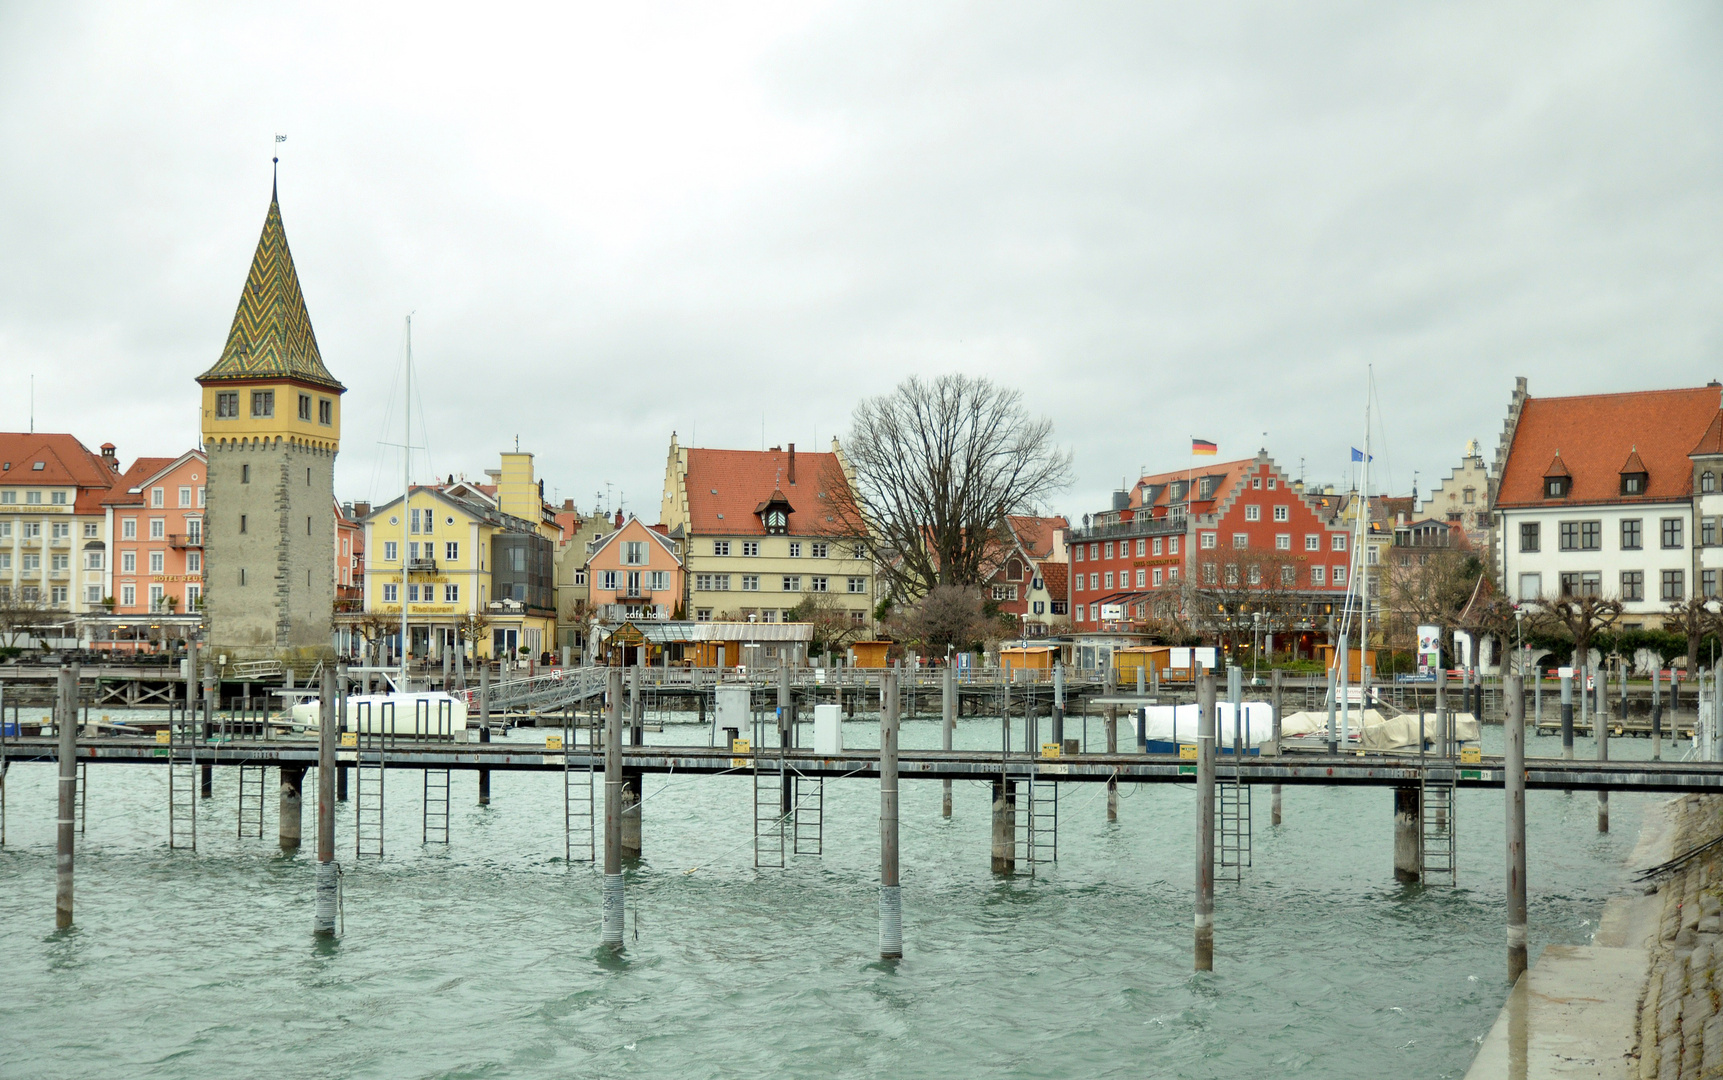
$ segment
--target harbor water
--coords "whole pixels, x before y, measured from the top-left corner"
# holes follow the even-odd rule
[[[270,774],[264,840],[236,838],[237,774],[218,768],[214,797],[200,802],[197,853],[168,851],[166,769],[92,765],[77,866],[76,929],[54,932],[54,773],[49,765],[14,765],[6,779],[7,845],[0,852],[0,1077],[820,1077],[1382,1077],[1460,1077],[1505,999],[1503,800],[1499,792],[1460,791],[1457,803],[1459,888],[1402,886],[1392,880],[1392,791],[1382,788],[1286,787],[1284,825],[1270,828],[1268,789],[1256,789],[1254,862],[1241,883],[1217,883],[1215,971],[1192,973],[1194,794],[1190,785],[1123,787],[1118,822],[1106,823],[1103,785],[1061,787],[1057,864],[1006,880],[989,873],[990,788],[958,781],[951,821],[940,819],[940,782],[905,780],[900,795],[905,959],[877,959],[878,781],[827,782],[822,856],[793,858],[784,871],[752,868],[750,777],[647,776],[642,861],[628,872],[627,950],[618,958],[598,950],[599,874],[564,861],[562,774],[493,773],[493,805],[477,807],[475,773],[453,774],[450,844],[421,845],[421,779],[416,769],[389,772],[386,859],[354,861],[352,803],[338,812],[344,934],[336,943],[313,942],[314,778],[307,777],[306,848],[289,857],[276,849],[274,772]],[[1626,861],[1653,795],[1613,795],[1611,834],[1595,833],[1595,795],[1533,792],[1527,797],[1531,948],[1588,942],[1605,900],[1628,891]],[[959,748],[998,748],[1000,721],[963,720]],[[904,722],[904,749],[938,747],[937,719]],[[674,721],[649,742],[705,745],[707,729]],[[877,723],[845,723],[848,746],[877,745]],[[1612,757],[1649,757],[1647,740],[1615,739]],[[1528,736],[1529,756],[1559,756],[1557,740]],[[1502,729],[1485,728],[1485,752],[1499,752]],[[1100,721],[1089,719],[1088,745],[1100,750]],[[543,742],[530,728],[507,739]]]

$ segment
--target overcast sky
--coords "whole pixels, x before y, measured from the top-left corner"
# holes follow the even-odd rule
[[[480,473],[519,437],[553,494],[589,509],[600,491],[655,521],[669,436],[718,447],[825,446],[847,430],[853,405],[912,374],[964,370],[1019,388],[1075,454],[1078,481],[1053,508],[1080,518],[1137,471],[1183,468],[1192,435],[1242,457],[1264,445],[1293,474],[1344,482],[1349,446],[1362,444],[1367,364],[1375,367],[1383,486],[1428,490],[1475,437],[1493,454],[1516,373],[1542,395],[1696,385],[1723,374],[1723,9],[1715,4],[1108,4],[605,4],[570,10],[290,5],[28,5],[0,0],[0,424],[22,430],[34,373],[36,425],[136,454],[176,455],[196,440],[197,376],[220,355],[266,209],[277,132],[283,216],[326,366],[349,387],[336,490],[350,500],[398,492],[401,328],[409,310],[429,445],[418,474]]]

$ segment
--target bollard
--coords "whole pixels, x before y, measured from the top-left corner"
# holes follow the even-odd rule
[[[942,686],[942,749],[948,752],[952,749],[955,720],[955,670],[948,662],[944,670]],[[942,817],[948,819],[952,816],[952,781],[946,778],[943,783],[942,808]]]
[[[605,740],[605,775],[604,878],[602,888],[601,944],[615,951],[622,951],[625,907],[624,884],[621,871],[622,811],[621,729],[623,721],[621,703],[623,684],[620,668],[610,671],[608,691],[609,701],[606,719]]]
[[[302,790],[306,766],[282,764],[280,768],[279,841],[281,849],[285,852],[294,852],[300,847],[302,838]]]
[[[1561,676],[1561,694],[1560,717],[1562,749],[1562,757],[1567,760],[1572,760],[1574,756],[1574,704],[1573,699],[1574,681],[1571,668],[1567,668]]]
[[[1197,827],[1196,901],[1194,918],[1195,940],[1195,971],[1213,971],[1214,849],[1215,751],[1216,726],[1214,677],[1212,671],[1203,670],[1198,687],[1198,706]]]
[[[488,661],[482,664],[480,670],[480,687],[479,691],[480,719],[479,742],[484,743],[491,742],[490,721],[490,666]],[[490,803],[491,771],[487,768],[479,768],[478,773],[478,805],[487,807]]]
[[[1527,944],[1526,929],[1527,905],[1525,839],[1525,750],[1523,676],[1513,676],[1506,683],[1509,700],[1506,721],[1506,745],[1504,757],[1507,849],[1507,926],[1509,983],[1511,987],[1527,968]]]
[[[901,894],[899,877],[898,766],[899,691],[897,674],[893,672],[886,675],[886,707],[882,712],[880,734],[880,815],[881,869],[879,903],[879,944],[881,959],[899,959],[903,956]]]
[[[57,740],[58,790],[56,893],[56,929],[63,930],[73,926],[76,792],[77,771],[76,748],[78,692],[78,670],[71,665],[59,668],[55,724]]]
[[[1108,754],[1117,754],[1118,709],[1116,705],[1107,705],[1105,715],[1105,735]],[[1106,821],[1115,823],[1118,818],[1118,782],[1116,774],[1107,780],[1107,806]]]
[[[334,824],[336,753],[340,699],[337,693],[334,673],[325,668],[322,679],[319,715],[318,795],[317,812],[317,869],[315,885],[314,935],[327,937],[336,934],[338,869],[334,861],[335,828]]]
[[[1270,747],[1274,756],[1279,757],[1282,731],[1283,675],[1281,669],[1273,669],[1271,673],[1271,721],[1272,725]],[[1282,821],[1282,785],[1277,783],[1271,786],[1271,825],[1280,825]]]
[[[1401,884],[1418,883],[1421,879],[1420,844],[1421,838],[1421,792],[1418,787],[1405,786],[1393,788],[1394,822],[1394,879]]]

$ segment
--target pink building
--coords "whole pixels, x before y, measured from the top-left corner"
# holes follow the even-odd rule
[[[161,641],[194,633],[199,624],[203,590],[203,526],[207,460],[201,451],[191,450],[175,458],[140,457],[132,463],[103,502],[109,547],[104,584],[104,604],[110,605],[108,633],[101,636],[116,642]],[[127,616],[146,627],[126,622]]]

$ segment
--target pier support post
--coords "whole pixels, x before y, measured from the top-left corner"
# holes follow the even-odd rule
[[[76,755],[78,670],[71,665],[59,668],[55,724],[57,740],[58,792],[56,887],[56,929],[63,930],[73,926],[75,829],[77,764]]]
[[[1446,667],[1438,666],[1435,675],[1435,687],[1434,696],[1436,719],[1438,734],[1437,738],[1440,756],[1446,757],[1450,752],[1447,741],[1448,725],[1448,716],[1446,692]]]
[[[1504,756],[1507,851],[1507,929],[1509,986],[1513,985],[1527,968],[1527,943],[1526,932],[1527,902],[1525,836],[1525,745],[1523,676],[1509,676],[1504,685],[1509,698],[1506,722],[1505,752]]]
[[[1194,968],[1198,971],[1213,971],[1214,853],[1214,824],[1216,769],[1215,753],[1216,741],[1215,680],[1212,671],[1204,669],[1198,683],[1198,757],[1196,792],[1197,802],[1197,838]]]
[[[1652,700],[1651,733],[1654,760],[1661,760],[1662,734],[1662,711],[1661,667],[1654,667],[1652,683]]]
[[[942,690],[942,749],[948,752],[952,750],[955,722],[956,693],[955,688],[955,670],[950,664],[949,659],[943,671]],[[949,819],[952,814],[952,781],[947,779],[942,782],[942,818]]]
[[[793,747],[794,741],[793,705],[788,658],[780,655],[778,676],[777,705],[777,718],[780,747],[787,751]],[[794,809],[793,787],[794,777],[788,768],[782,770],[780,781],[780,814],[790,816]]]
[[[994,874],[1009,875],[1014,874],[1015,852],[1015,784],[1002,775],[994,783],[992,810],[991,835],[991,867]]]
[[[1279,757],[1282,732],[1283,672],[1277,668],[1271,671],[1271,737],[1270,744],[1271,752],[1274,756]],[[1277,826],[1282,823],[1282,785],[1277,783],[1271,786],[1271,825]]]
[[[305,766],[284,764],[280,766],[279,843],[283,852],[294,852],[301,846],[302,834],[302,794]]]
[[[335,782],[339,703],[334,672],[325,669],[322,676],[319,717],[319,751],[317,773],[317,864],[315,887],[314,935],[330,938],[336,933],[338,872],[334,859],[335,831]]]
[[[333,724],[338,744],[341,735],[347,731],[348,701],[352,691],[352,678],[343,667],[337,679],[336,708]],[[338,803],[348,801],[348,766],[338,763],[335,767],[335,798]]]
[[[886,676],[886,705],[881,717],[880,740],[880,815],[881,869],[879,903],[879,942],[881,959],[901,959],[903,953],[901,895],[899,875],[898,767],[899,687],[897,674],[893,672]]]
[[[1107,705],[1105,713],[1105,734],[1107,754],[1116,754],[1118,739],[1118,709],[1116,705]],[[1106,821],[1115,823],[1118,818],[1118,780],[1115,774],[1107,779],[1106,812]],[[1139,679],[1142,672],[1139,667]]]
[[[1594,726],[1597,744],[1597,760],[1606,763],[1609,759],[1609,728],[1607,715],[1603,707],[1605,676],[1600,675],[1598,680],[1599,708],[1595,716]],[[1598,790],[1597,829],[1599,833],[1607,833],[1609,829],[1609,793],[1607,789]]]
[[[480,686],[479,690],[480,722],[479,740],[482,744],[491,742],[490,721],[490,666],[488,661],[480,665]],[[489,806],[491,797],[491,771],[487,768],[478,768],[478,806]]]
[[[621,793],[621,857],[626,860],[638,860],[642,853],[642,810],[643,774],[637,770],[627,770],[623,773]],[[643,664],[637,664],[631,671],[629,704],[632,745],[642,745],[644,741],[644,727]]]
[[[1573,699],[1574,681],[1571,667],[1561,676],[1560,726],[1562,747],[1562,756],[1564,760],[1572,760],[1574,756],[1574,703]]]
[[[1064,673],[1062,663],[1055,663],[1053,670],[1053,702],[1051,712],[1052,739],[1063,748],[1065,739],[1064,732],[1065,711],[1064,692]]]
[[[1393,788],[1394,810],[1394,879],[1400,883],[1415,883],[1421,880],[1420,844],[1421,822],[1421,791],[1418,787],[1407,786]]]
[[[621,762],[622,695],[623,687],[622,674],[619,668],[609,672],[608,698],[605,733],[605,769],[604,878],[602,888],[601,945],[619,952],[623,947],[624,901],[624,883],[621,871],[622,843],[623,784]]]

